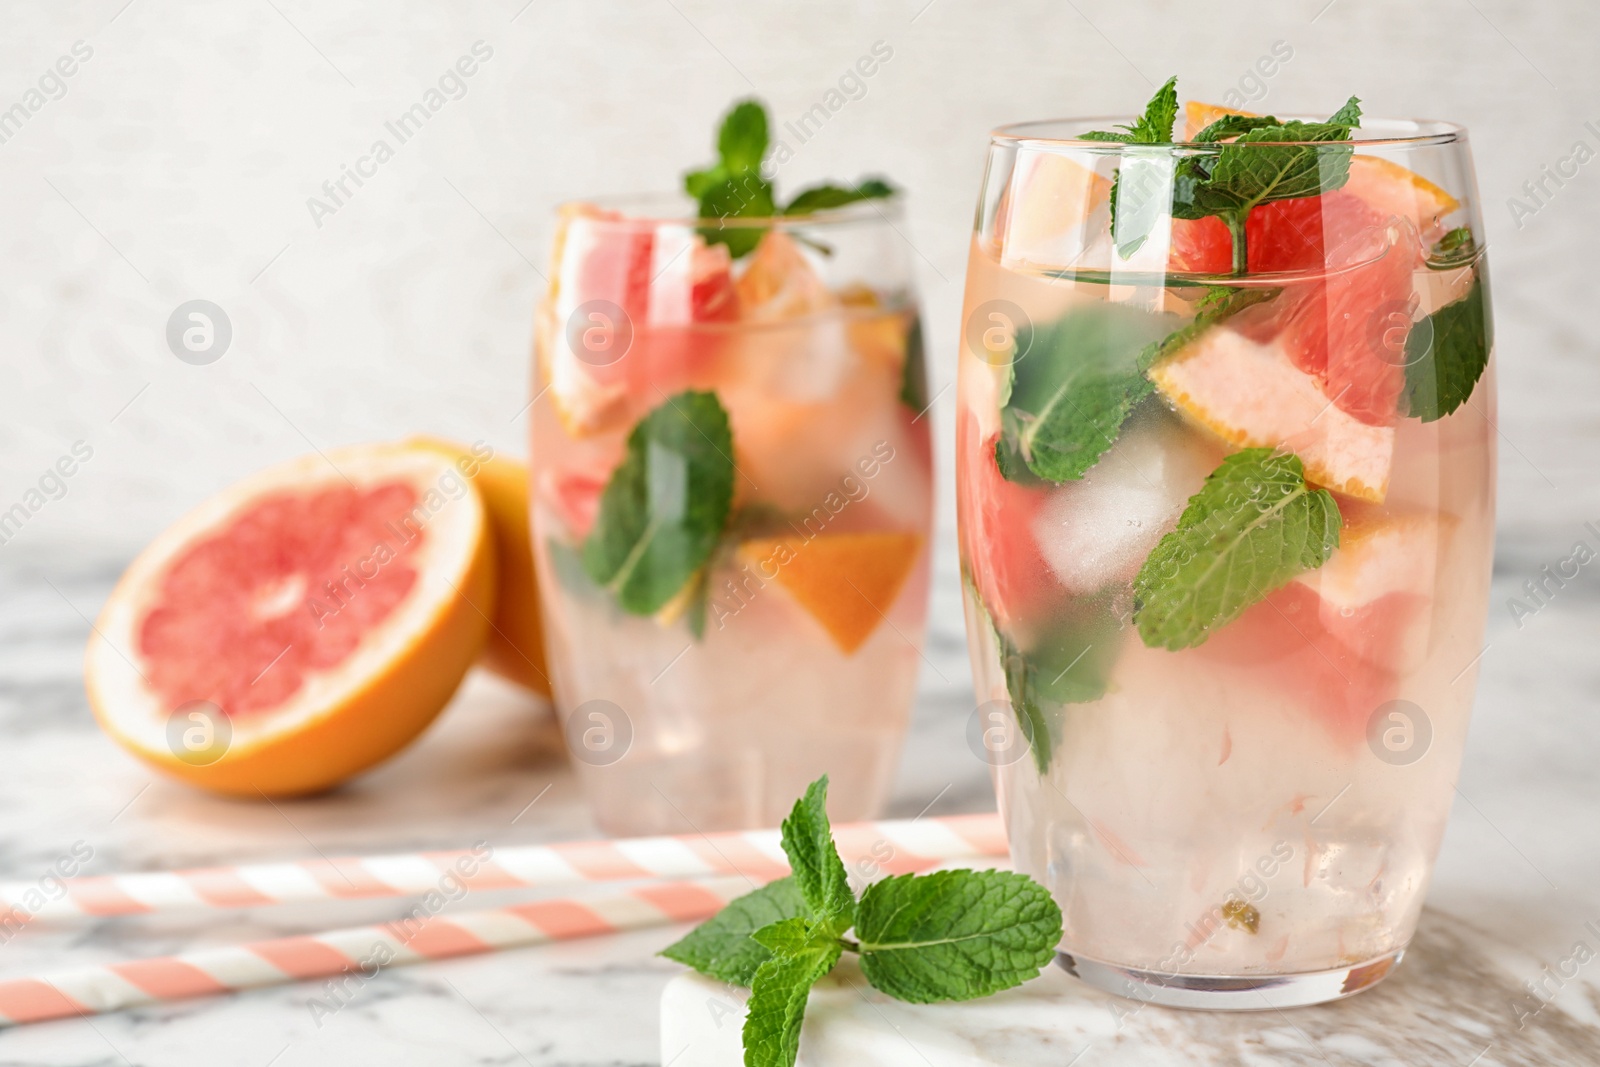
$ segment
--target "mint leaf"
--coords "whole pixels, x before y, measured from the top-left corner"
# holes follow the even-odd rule
[[[1154,144],[1171,143],[1178,108],[1175,75],[1158,89],[1147,104],[1143,115],[1131,125],[1120,125],[1117,129],[1122,132],[1093,131],[1079,135],[1078,139],[1126,143]]]
[[[750,99],[736,103],[724,118],[718,133],[717,146],[721,164],[731,174],[736,175],[759,168],[769,146],[768,120],[765,108],[758,100]]]
[[[1056,609],[1045,633],[1031,641],[1027,650],[998,630],[1003,673],[1011,703],[1040,775],[1047,773],[1055,746],[1061,741],[1061,707],[1068,704],[1093,702],[1105,694],[1120,650],[1120,621],[1109,596],[1083,599]]]
[[[1401,401],[1409,415],[1427,423],[1451,414],[1469,398],[1486,367],[1492,345],[1492,320],[1481,273],[1475,274],[1467,295],[1438,309],[1409,331],[1405,345],[1405,385]]]
[[[783,210],[784,215],[798,215],[835,208],[864,200],[886,198],[895,194],[894,188],[881,178],[870,178],[853,187],[847,187],[828,183],[806,189],[795,196]]]
[[[1214,121],[1197,133],[1193,139],[1195,143],[1215,143],[1262,127],[1282,125],[1277,118],[1271,116],[1227,115]]]
[[[1455,269],[1470,263],[1475,259],[1479,250],[1474,236],[1470,228],[1463,226],[1450,230],[1434,243],[1426,259],[1426,264],[1430,269],[1438,271]]]
[[[1315,196],[1343,187],[1347,179],[1353,148],[1329,143],[1348,141],[1350,126],[1342,123],[1291,122],[1255,128],[1220,146],[1216,160],[1192,195],[1194,206],[1203,213],[1239,218],[1260,203]]]
[[[920,315],[913,318],[906,336],[899,394],[900,401],[909,409],[920,416],[928,407],[927,372]]]
[[[1330,492],[1308,486],[1299,457],[1254,447],[1227,456],[1187,504],[1176,529],[1164,536],[1142,566],[1134,582],[1136,622],[1145,645],[1175,650],[1195,646],[1299,573],[1321,566],[1338,544],[1342,518]]]
[[[777,214],[773,185],[756,171],[752,170],[724,178],[710,185],[699,197],[699,214],[702,219],[718,219],[717,226],[702,226],[698,231],[709,245],[725,244],[733,258],[740,258],[754,249],[766,232],[766,227],[734,224],[726,225],[728,219],[770,218]]]
[[[745,1067],[792,1067],[797,1057],[800,1033],[810,988],[833,968],[842,953],[842,947],[836,940],[809,944],[795,953],[775,955],[760,965],[753,979],[742,1034]]]
[[[922,876],[902,875],[874,883],[864,891],[855,924],[863,973],[874,988],[911,1003],[974,999],[1013,987],[1032,978],[1053,959],[1062,934],[1062,913],[1048,891],[1025,875],[1000,871],[950,870]]]
[[[1125,259],[1133,255],[1147,238],[1170,199],[1172,157],[1169,152],[1144,155],[1124,154],[1111,188],[1109,204],[1112,228],[1119,255]],[[1139,145],[1170,144],[1178,109],[1174,76],[1158,90],[1147,104],[1144,114],[1133,125],[1118,127],[1126,133],[1094,131],[1079,138]]]
[[[1359,99],[1352,95],[1344,105],[1327,120],[1327,125],[1341,125],[1350,130],[1359,127],[1362,113]]]
[[[996,455],[1004,477],[1025,484],[1035,478],[1059,483],[1082,477],[1114,442],[1130,412],[1153,388],[1142,372],[1138,360],[1143,348],[1169,334],[1173,319],[1126,306],[1099,302],[1072,310],[1046,327],[1021,326],[1014,339],[1009,395],[1002,410],[1002,436]]]
[[[809,785],[804,796],[796,802],[781,828],[781,843],[793,869],[795,881],[805,901],[814,913],[824,918],[851,914],[855,901],[847,880],[845,869],[832,839],[831,828],[825,809],[828,779],[825,775]]]
[[[768,121],[765,109],[757,100],[746,100],[735,104],[723,118],[717,137],[718,161],[707,168],[687,173],[684,180],[685,191],[698,202],[698,216],[709,219],[768,218],[777,214],[773,185],[761,176],[759,169],[769,145]],[[759,227],[718,225],[703,227],[699,231],[708,244],[726,244],[734,259],[747,254],[758,244],[765,230]]]
[[[596,523],[582,546],[583,567],[593,581],[613,591],[624,610],[634,614],[651,615],[675,597],[712,556],[729,513],[733,492],[733,447],[727,414],[713,392],[684,391],[670,398],[639,421],[628,436],[626,456],[613,472],[602,494]]]
[[[756,932],[786,919],[808,919],[812,914],[793,877],[785,877],[733,900],[720,911],[660,954],[692,968],[714,979],[746,987],[750,985],[759,966],[771,957],[771,951],[751,937]]]

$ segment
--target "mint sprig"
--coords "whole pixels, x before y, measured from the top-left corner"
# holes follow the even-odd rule
[[[1449,415],[1466,402],[1486,368],[1492,346],[1493,326],[1481,273],[1475,272],[1467,295],[1440,308],[1408,332],[1405,347],[1405,382],[1401,402],[1408,415],[1428,423]]]
[[[691,390],[673,395],[641,419],[628,436],[624,460],[613,471],[601,497],[596,523],[582,545],[582,566],[593,581],[613,591],[622,609],[637,615],[652,615],[674,599],[710,560],[728,518],[733,496],[733,446],[727,413],[714,393]]]
[[[1175,529],[1164,536],[1142,566],[1134,581],[1135,621],[1145,645],[1175,650],[1196,646],[1299,573],[1322,566],[1339,543],[1342,517],[1330,492],[1309,486],[1299,457],[1267,448],[1250,448],[1228,455],[1189,501]]]
[[[1144,243],[1163,214],[1188,220],[1218,216],[1231,231],[1233,273],[1243,274],[1247,264],[1246,221],[1250,211],[1262,203],[1320,195],[1345,185],[1353,149],[1346,144],[1361,118],[1359,100],[1353,96],[1325,122],[1280,121],[1270,116],[1223,116],[1196,135],[1194,143],[1215,148],[1180,156],[1166,150],[1147,150],[1139,146],[1170,146],[1177,107],[1175,79],[1170,79],[1153,96],[1140,120],[1117,131],[1090,131],[1079,139],[1126,144],[1113,183],[1110,205],[1113,241],[1121,258],[1130,258]]]
[[[685,173],[684,188],[697,202],[700,218],[718,220],[718,225],[701,227],[701,235],[710,244],[725,244],[735,259],[752,252],[766,231],[761,227],[726,224],[730,219],[765,219],[780,215],[795,216],[838,207],[858,201],[892,196],[896,190],[881,178],[869,178],[852,187],[826,183],[803,191],[781,209],[773,183],[760,171],[770,146],[769,121],[765,107],[755,99],[737,102],[723,118],[716,137],[717,160],[706,167]]]
[[[900,875],[868,887],[858,903],[846,882],[825,809],[827,782],[825,775],[809,787],[782,826],[782,843],[795,874],[738,899],[662,953],[715,979],[751,987],[742,1036],[746,1067],[794,1067],[809,990],[834,967],[845,951],[858,952],[867,982],[889,995],[913,1003],[974,999],[1010,988],[1036,976],[1051,960],[1062,934],[1062,913],[1046,889],[1025,875],[999,871],[954,870],[927,875]]]

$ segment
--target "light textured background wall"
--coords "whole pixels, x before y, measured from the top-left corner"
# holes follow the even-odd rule
[[[522,453],[529,326],[555,203],[565,197],[671,188],[683,168],[707,157],[712,120],[732,98],[756,92],[784,119],[806,110],[877,40],[894,56],[780,173],[786,183],[883,171],[911,190],[908,236],[917,254],[936,388],[951,380],[966,246],[986,131],[1004,120],[1133,109],[1166,74],[1179,73],[1184,94],[1219,99],[1280,39],[1293,49],[1259,106],[1325,112],[1355,91],[1371,113],[1454,118],[1471,127],[1487,216],[1502,364],[1502,565],[1515,575],[1566,553],[1583,520],[1600,517],[1593,451],[1600,434],[1592,267],[1600,163],[1588,164],[1537,213],[1514,222],[1507,199],[1581,140],[1600,149],[1595,57],[1600,12],[1576,0],[1527,6],[1502,0],[1350,0],[1203,4],[1144,0],[1002,3],[966,0],[714,4],[700,0],[500,0],[479,3],[102,0],[8,4],[0,40],[0,109],[8,107],[79,40],[94,54],[0,149],[0,509],[10,506],[79,438],[95,455],[0,553],[21,562],[69,548],[106,561],[125,556],[191,503],[251,469],[310,448],[429,429]],[[494,49],[461,98],[450,103],[336,214],[316,226],[306,203],[478,39]],[[233,323],[232,349],[212,366],[186,366],[163,343],[173,307],[196,296],[221,304]],[[954,394],[938,405],[947,438]]]

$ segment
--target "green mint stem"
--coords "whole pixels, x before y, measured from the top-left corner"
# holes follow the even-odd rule
[[[1245,217],[1238,213],[1230,213],[1224,216],[1224,220],[1230,232],[1232,257],[1232,275],[1237,276],[1245,275],[1247,268],[1247,242]]]

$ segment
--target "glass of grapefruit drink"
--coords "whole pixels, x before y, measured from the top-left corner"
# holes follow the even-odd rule
[[[1491,562],[1495,457],[1493,372],[1482,231],[1465,131],[1444,123],[1364,120],[1354,99],[1329,118],[1251,116],[1193,103],[1180,115],[1170,82],[1140,117],[1021,123],[993,134],[969,264],[958,380],[958,510],[968,632],[984,735],[1016,866],[1051,887],[1066,916],[1059,963],[1088,982],[1141,1003],[1252,1010],[1332,1000],[1380,981],[1399,960],[1415,928],[1453,795],[1482,642]]]
[[[701,218],[692,203],[570,204],[561,210],[548,295],[537,312],[532,430],[532,524],[556,707],[598,820],[609,833],[634,834],[774,826],[807,782],[829,773],[836,818],[869,818],[884,800],[912,705],[927,601],[931,460],[920,331],[894,196],[800,213]]]

